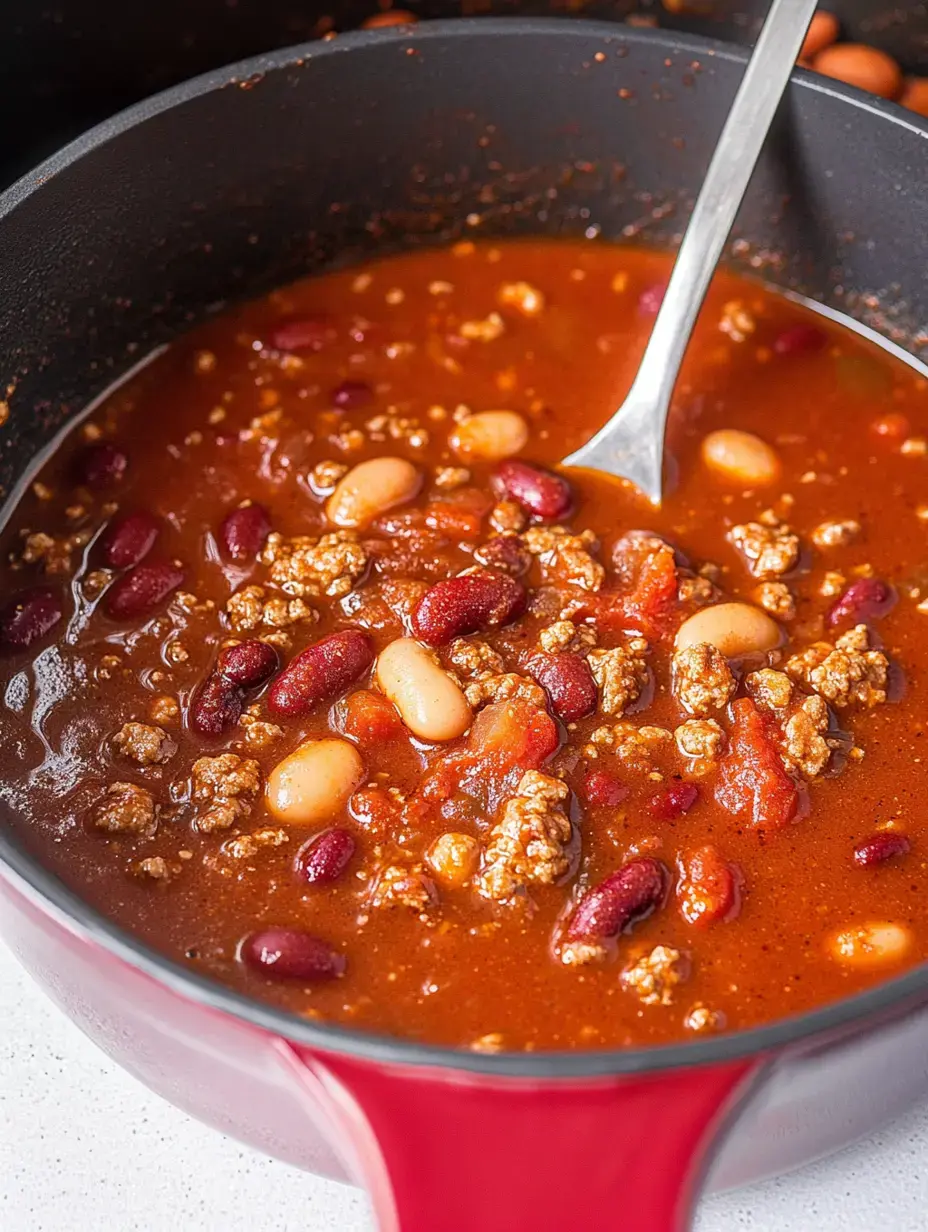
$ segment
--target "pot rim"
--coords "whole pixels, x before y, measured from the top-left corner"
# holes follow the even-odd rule
[[[586,1079],[661,1072],[698,1065],[723,1064],[754,1055],[770,1054],[813,1037],[866,1025],[866,1020],[928,998],[928,963],[866,991],[806,1013],[783,1018],[762,1026],[683,1043],[642,1048],[575,1051],[481,1053],[317,1022],[246,996],[210,977],[192,972],[145,944],[84,901],[12,839],[12,831],[0,828],[0,872],[57,922],[186,999],[301,1045],[379,1063],[444,1069],[506,1079]],[[0,224],[46,181],[134,127],[184,102],[274,71],[303,68],[317,58],[384,44],[385,35],[407,44],[477,34],[495,38],[558,33],[564,38],[602,39],[609,44],[654,44],[682,53],[746,64],[749,51],[714,39],[659,29],[634,28],[605,22],[557,18],[482,18],[435,20],[390,32],[378,30],[340,34],[334,40],[305,43],[257,55],[191,78],[119,112],[73,140],[0,193]],[[928,136],[928,124],[862,91],[797,68],[795,86],[841,99],[851,108]]]

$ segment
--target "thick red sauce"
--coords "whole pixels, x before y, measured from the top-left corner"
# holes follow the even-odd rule
[[[928,413],[923,378],[863,339],[733,275],[716,277],[687,358],[668,431],[667,498],[659,511],[617,481],[576,471],[539,479],[499,460],[460,456],[479,412],[506,409],[522,419],[521,459],[550,468],[600,426],[628,389],[651,325],[669,260],[642,249],[534,241],[418,253],[303,282],[223,315],[178,342],[101,405],[44,468],[4,531],[2,794],[18,834],[70,887],[156,948],[246,992],[316,1018],[480,1049],[568,1048],[655,1043],[757,1024],[845,996],[921,961],[928,950],[923,785]],[[413,738],[416,715],[383,695],[410,685],[409,657],[391,674],[383,648],[412,633],[434,644],[445,692],[443,740]],[[696,613],[732,600],[752,605],[752,629],[774,630],[775,644],[744,654],[724,631],[681,658],[678,629]],[[332,503],[332,483],[361,461],[388,456],[406,461],[387,476],[396,504],[320,551],[316,543],[379,491],[383,472]],[[299,745],[326,736],[346,742],[305,780],[274,768]],[[747,456],[764,482],[727,472],[725,428],[756,434]],[[296,672],[284,665],[337,630],[355,632]],[[520,419],[476,422],[477,442],[514,438]],[[471,581],[423,594],[477,565]],[[326,773],[347,782],[325,803]]]

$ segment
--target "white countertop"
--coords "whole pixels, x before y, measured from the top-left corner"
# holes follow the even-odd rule
[[[45,997],[0,944],[0,1227],[5,1232],[338,1232],[373,1232],[364,1195],[346,1186],[322,1180],[266,1158],[193,1121],[152,1094],[109,1061]],[[928,1108],[921,1108],[864,1142],[827,1161],[775,1181],[703,1203],[696,1232],[920,1232],[928,1228]]]

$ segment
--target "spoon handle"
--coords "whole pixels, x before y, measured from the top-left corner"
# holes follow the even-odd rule
[[[664,431],[671,397],[695,321],[816,8],[816,0],[774,0],[721,133],[674,264],[672,273],[636,378],[626,400],[609,422],[584,446],[565,460],[564,465],[589,466],[623,475],[637,483],[654,504],[660,502]]]

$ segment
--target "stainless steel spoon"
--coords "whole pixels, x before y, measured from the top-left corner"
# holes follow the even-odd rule
[[[720,136],[673,267],[672,274],[641,363],[628,396],[606,425],[579,449],[564,459],[563,465],[592,468],[622,477],[637,485],[654,505],[661,502],[664,433],[671,397],[695,321],[817,5],[817,0],[774,0]]]

